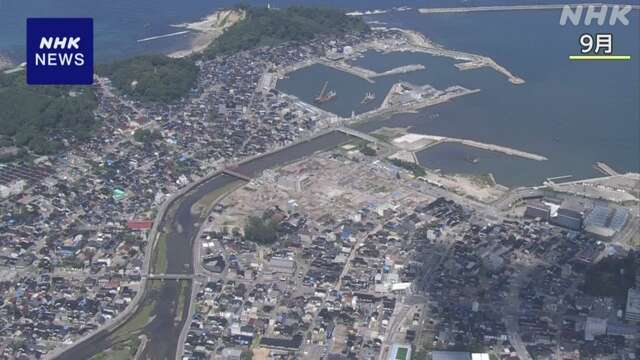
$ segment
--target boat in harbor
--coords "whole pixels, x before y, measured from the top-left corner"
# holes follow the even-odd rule
[[[465,156],[465,161],[472,164],[478,164],[479,162],[479,158],[471,156]]]
[[[315,98],[314,102],[319,103],[323,103],[332,100],[336,97],[336,91],[332,90],[327,91],[328,82],[326,80],[318,96]]]
[[[375,93],[369,92],[367,92],[361,102],[362,105],[367,104],[374,100],[375,100]]]

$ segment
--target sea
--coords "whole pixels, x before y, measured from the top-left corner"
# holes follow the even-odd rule
[[[498,182],[511,187],[540,184],[547,177],[571,175],[576,179],[598,176],[592,165],[601,160],[620,172],[640,172],[640,10],[632,11],[629,26],[559,26],[560,12],[555,10],[432,14],[419,14],[414,9],[422,7],[476,6],[523,2],[456,0],[416,1],[362,0],[282,1],[243,1],[256,6],[284,7],[291,5],[313,5],[339,7],[347,11],[384,10],[382,14],[365,16],[372,24],[414,29],[448,48],[489,56],[527,82],[521,85],[513,85],[502,75],[490,69],[458,71],[451,59],[415,53],[370,53],[354,62],[361,66],[380,71],[407,64],[423,64],[427,69],[408,74],[379,78],[372,84],[353,76],[321,66],[313,66],[291,74],[278,85],[279,89],[310,101],[326,80],[337,93],[337,100],[321,105],[342,116],[363,112],[377,105],[393,83],[402,80],[419,85],[427,83],[439,88],[455,85],[481,89],[479,93],[458,98],[446,103],[424,109],[414,114],[402,114],[360,125],[359,129],[369,131],[385,126],[409,128],[411,132],[464,138],[512,147],[546,156],[548,161],[527,160],[455,144],[438,145],[417,154],[423,166],[449,173],[492,173]],[[98,64],[145,53],[167,53],[185,48],[193,35],[189,34],[142,42],[136,40],[179,31],[170,25],[197,20],[218,9],[236,5],[238,0],[191,0],[184,2],[172,0],[113,0],[109,1],[69,0],[0,0],[0,53],[17,63],[24,60],[25,22],[26,17],[94,17],[95,53]],[[585,33],[613,33],[614,53],[633,56],[631,62],[571,62],[567,57],[579,51],[578,36]],[[376,92],[377,100],[367,105],[359,103],[367,91]],[[536,4],[560,2],[536,0]]]

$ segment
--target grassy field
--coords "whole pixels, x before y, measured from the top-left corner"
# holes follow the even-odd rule
[[[171,226],[165,225],[162,232],[158,233],[158,239],[154,251],[152,265],[152,269],[151,269],[153,273],[164,273],[167,268],[167,256],[166,251],[167,245],[168,235],[171,231]]]
[[[136,337],[135,338],[131,338],[120,343],[116,344],[109,349],[92,357],[91,356],[91,360],[127,360],[132,359],[135,355],[140,344],[140,340]]]
[[[126,322],[123,326],[119,328],[110,336],[110,340],[115,344],[118,344],[132,337],[134,334],[138,332],[150,321],[152,312],[155,306],[155,301],[150,301],[152,302],[145,303],[142,308],[137,311],[133,317]]]
[[[406,348],[401,347],[397,350],[395,359],[398,360],[406,360],[408,352],[408,349]]]
[[[181,321],[183,318],[184,307],[186,302],[189,290],[190,289],[188,281],[184,280],[180,280],[178,283],[178,301],[176,309],[177,309],[177,318]]]

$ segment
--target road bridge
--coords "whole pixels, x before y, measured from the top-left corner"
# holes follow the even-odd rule
[[[337,127],[336,130],[346,134],[352,136],[365,140],[369,142],[376,143],[376,144],[380,142],[380,140],[372,136],[362,132],[346,127]]]
[[[221,172],[224,174],[234,177],[238,178],[245,181],[249,182],[253,179],[250,176],[243,174],[231,169],[225,169]]]
[[[203,277],[203,276],[192,274],[172,274],[160,273],[158,274],[153,274],[143,275],[142,277],[147,279],[148,280],[198,280]]]

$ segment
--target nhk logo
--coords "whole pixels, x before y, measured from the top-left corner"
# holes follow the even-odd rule
[[[65,53],[49,52],[47,53],[41,52],[35,54],[36,58],[36,66],[69,66],[73,63],[76,66],[84,66],[84,53]],[[80,49],[78,43],[81,39],[80,37],[70,38],[55,38],[51,37],[47,38],[43,37],[40,43],[39,49],[65,49],[69,50],[73,49],[78,50]]]
[[[608,14],[609,6],[605,5],[596,6],[598,5],[589,4],[591,5],[565,5],[562,9],[560,21],[560,25],[565,26],[568,20],[575,26],[579,26],[582,18],[585,26],[590,26],[593,20],[595,20],[599,26],[604,25]],[[613,5],[609,14],[609,25],[614,26],[619,22],[626,26],[630,24],[627,15],[632,9],[632,5]],[[585,7],[587,10],[583,18],[582,15]]]
[[[91,18],[28,18],[27,23],[27,84],[91,84],[93,80],[93,22]]]

